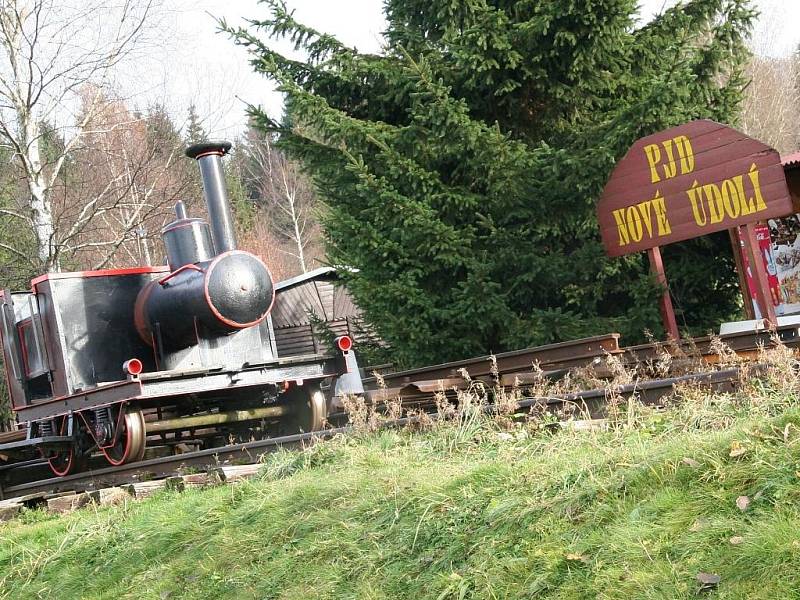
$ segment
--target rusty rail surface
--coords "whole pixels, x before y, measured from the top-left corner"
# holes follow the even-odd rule
[[[604,364],[609,356],[618,358],[624,367],[642,369],[668,356],[687,370],[692,371],[692,363],[716,364],[720,361],[713,345],[715,337],[742,359],[758,360],[761,349],[775,346],[775,340],[791,348],[800,348],[800,325],[779,327],[776,331],[745,332],[718,336],[709,336],[673,342],[659,342],[620,348],[619,335],[615,333],[572,341],[463,360],[391,373],[381,373],[380,378],[370,377],[364,380],[367,399],[380,403],[396,396],[412,402],[420,401],[438,391],[466,389],[470,384],[463,374],[467,373],[471,379],[505,387],[530,384],[544,376],[553,379],[563,376],[571,369],[592,366],[599,378],[612,376]],[[539,372],[534,372],[534,364],[538,365]]]
[[[395,386],[419,380],[434,380],[460,377],[460,372],[463,368],[473,377],[490,375],[495,367],[495,360],[497,370],[502,373],[515,371],[530,370],[533,363],[538,362],[542,368],[568,368],[583,365],[600,356],[622,354],[619,344],[620,335],[615,333],[605,335],[514,351],[484,356],[396,372],[384,373],[381,376],[387,386]],[[375,386],[377,380],[373,377],[364,379],[365,387]]]
[[[775,347],[775,339],[786,346],[795,348],[800,347],[800,326],[796,325],[779,327],[774,331],[743,332],[716,336],[706,336],[686,340],[682,340],[678,343],[662,342],[634,346],[623,348],[625,362],[645,362],[649,360],[657,360],[660,354],[666,352],[673,356],[701,357],[705,362],[715,363],[717,355],[712,345],[712,340],[716,338],[730,349],[744,358],[750,358],[762,348]]]

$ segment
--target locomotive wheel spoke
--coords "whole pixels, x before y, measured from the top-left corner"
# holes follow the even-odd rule
[[[143,459],[146,448],[146,429],[144,416],[141,410],[137,410],[133,413],[137,421],[136,429],[139,433],[137,434],[138,444],[136,451],[132,453],[132,461],[139,461]]]
[[[144,455],[146,442],[145,422],[141,410],[128,408],[122,418],[121,425],[122,430],[118,434],[116,444],[107,448],[102,448],[103,453],[109,463],[115,466],[119,466],[131,462],[141,460]]]

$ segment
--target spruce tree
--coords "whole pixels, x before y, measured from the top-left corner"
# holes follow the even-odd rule
[[[352,268],[342,272],[371,325],[392,345],[398,361],[409,364],[443,360],[613,331],[622,332],[629,343],[641,339],[645,330],[661,334],[656,288],[642,254],[608,260],[600,242],[594,205],[613,166],[637,138],[692,119],[709,118],[734,125],[744,83],[740,70],[747,57],[744,41],[754,16],[746,0],[694,0],[680,4],[644,26],[636,26],[636,0],[386,0],[387,45],[379,55],[364,54],[296,21],[281,1],[267,0],[271,14],[244,29],[221,25],[253,53],[253,67],[277,83],[285,96],[291,128],[251,106],[251,115],[261,127],[279,134],[284,148],[303,163],[329,207],[325,224],[330,262]],[[685,294],[677,303],[686,310],[685,323],[704,329],[736,311],[737,299],[729,246],[726,235],[665,248],[668,277]],[[270,47],[268,38],[289,38],[308,58],[291,59]]]
[[[196,144],[201,142],[206,141],[207,136],[202,124],[200,117],[197,113],[196,107],[193,102],[189,107],[185,137],[188,145]]]

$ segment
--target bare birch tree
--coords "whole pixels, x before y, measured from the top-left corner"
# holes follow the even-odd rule
[[[319,250],[320,230],[316,215],[318,208],[317,198],[309,180],[301,171],[298,164],[286,157],[284,153],[274,147],[269,136],[263,133],[257,134],[251,131],[246,149],[245,176],[247,187],[256,191],[272,231],[283,243],[279,249],[294,259],[301,273],[307,272],[312,261]]]
[[[771,145],[783,154],[797,150],[800,143],[800,122],[797,117],[800,106],[800,61],[796,56],[778,58],[763,56],[753,56],[748,67],[750,82],[742,105],[741,124],[744,132]]]
[[[26,181],[28,195],[17,206],[3,211],[4,217],[14,219],[31,228],[36,241],[37,255],[33,258],[7,241],[2,244],[5,250],[44,270],[58,270],[62,253],[68,250],[74,231],[61,231],[54,215],[54,190],[70,153],[82,143],[105,99],[103,92],[112,85],[116,69],[146,43],[155,0],[0,0],[0,143],[12,151],[14,160]],[[42,145],[44,123],[50,124],[64,142],[55,152],[45,152]],[[95,214],[96,198],[85,198],[84,215]],[[80,101],[78,94],[92,91]]]
[[[178,130],[162,107],[156,106],[143,113],[132,113],[122,100],[105,99],[89,125],[82,144],[73,150],[71,173],[69,180],[70,197],[62,198],[58,195],[54,199],[54,220],[61,224],[59,238],[63,252],[78,258],[79,263],[93,269],[156,263],[161,257],[153,243],[164,223],[174,217],[172,210],[175,201],[182,199],[191,204],[195,199],[190,192],[195,174],[191,164],[183,155],[184,142]],[[76,202],[75,197],[85,200]]]
[[[746,73],[750,80],[742,104],[740,118],[742,131],[769,144],[784,154],[797,150],[800,146],[800,121],[796,118],[800,107],[800,54],[786,45],[786,40],[792,37],[786,35],[795,24],[785,18],[785,3],[778,0],[762,0],[758,3],[761,13],[750,41],[750,49],[753,55],[747,67]]]

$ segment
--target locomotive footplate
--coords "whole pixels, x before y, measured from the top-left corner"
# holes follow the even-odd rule
[[[50,446],[58,448],[73,441],[72,436],[46,436],[42,437],[37,437],[9,443],[0,444],[0,453],[17,451],[27,449],[33,447],[37,447],[46,448]]]
[[[339,359],[321,355],[310,355],[302,357],[294,357],[235,371],[225,371],[215,368],[180,372],[172,371],[145,373],[122,382],[99,386],[71,396],[56,398],[17,409],[17,416],[20,421],[31,421],[65,415],[85,410],[133,400],[144,406],[150,401],[170,397],[213,393],[217,394],[252,387],[284,384],[284,382],[297,383],[340,376]],[[0,445],[1,452],[5,445]]]

